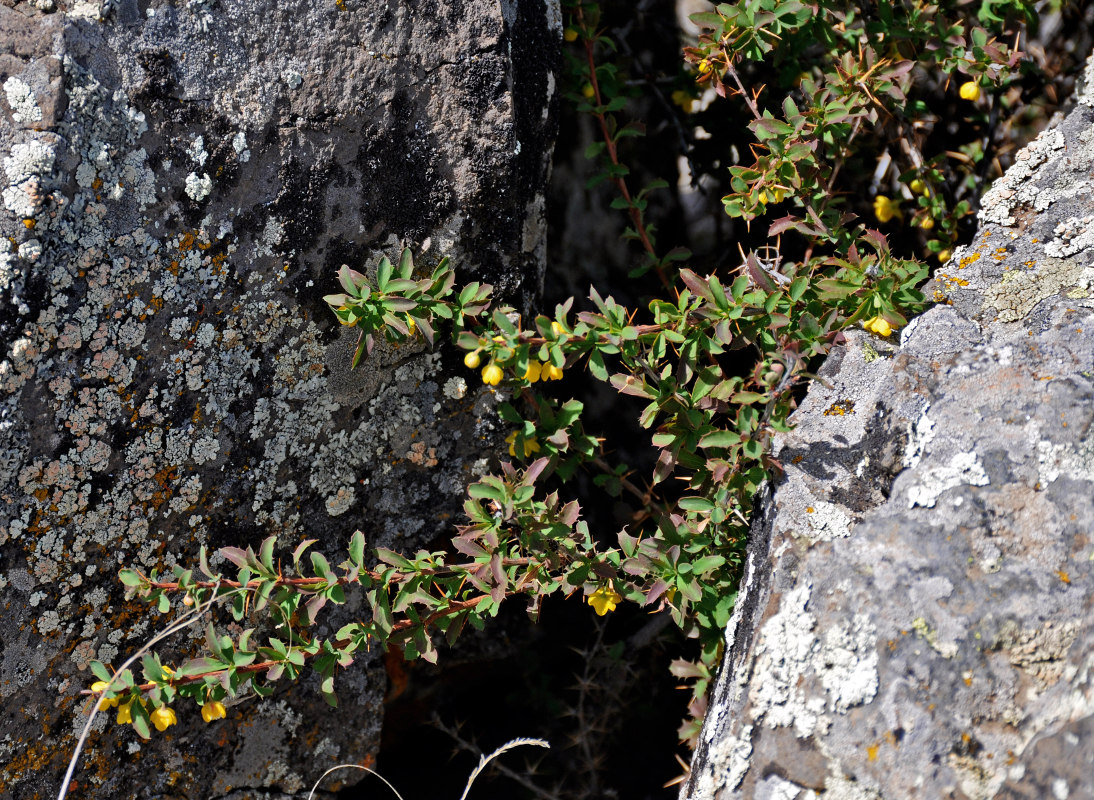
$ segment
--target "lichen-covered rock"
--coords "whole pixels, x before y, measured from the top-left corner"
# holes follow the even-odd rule
[[[373,545],[413,549],[445,536],[466,484],[492,450],[492,395],[461,367],[419,347],[379,348],[359,371],[348,371],[355,335],[338,327],[323,303],[341,263],[374,270],[376,256],[412,244],[423,266],[450,254],[464,279],[488,280],[519,306],[538,294],[543,268],[543,194],[553,136],[555,75],[561,32],[555,0],[427,2],[339,0],[38,0],[0,3],[0,595],[1,796],[19,798],[53,796],[83,719],[90,659],[116,664],[162,627],[166,618],[120,597],[118,567],[165,568],[195,558],[199,546],[249,545],[272,533],[286,550],[306,535],[335,557],[358,527]],[[229,709],[229,719],[205,728],[194,709],[179,706],[179,725],[148,743],[102,715],[71,797],[222,797],[299,790],[336,761],[361,761],[375,753],[384,677],[375,664],[348,670],[339,682],[342,708],[328,713],[312,687]]]
[[[975,242],[957,250],[928,289],[941,302],[902,331],[899,346],[857,331],[830,357],[795,417],[797,428],[777,444],[786,477],[758,500],[744,583],[727,635],[726,657],[683,797],[762,800],[1094,797],[1094,464],[1094,192],[1094,86],[1086,86],[1072,113],[1018,155],[1016,165],[986,195]]]

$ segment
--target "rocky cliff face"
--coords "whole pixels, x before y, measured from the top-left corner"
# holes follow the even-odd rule
[[[902,330],[899,345],[858,332],[828,360],[796,416],[797,429],[778,444],[786,476],[759,502],[738,609],[728,628],[725,662],[683,797],[768,800],[903,798],[1073,798],[1094,796],[1094,448],[1094,200],[1094,60],[1074,110],[1018,155],[1015,166],[986,193],[975,242],[956,251],[928,288],[940,303]]]
[[[339,330],[322,302],[341,263],[374,270],[376,255],[414,244],[424,266],[450,254],[464,278],[489,280],[519,306],[537,294],[542,278],[543,194],[553,137],[556,63],[561,33],[556,2],[259,0],[4,0],[0,5],[0,194],[0,597],[1,795],[17,798],[53,796],[87,708],[76,693],[87,685],[89,659],[117,663],[163,626],[166,617],[121,600],[118,567],[163,568],[195,559],[198,546],[251,545],[272,532],[286,549],[307,535],[333,556],[359,527],[372,545],[411,549],[444,534],[467,483],[493,445],[491,399],[456,366],[420,347],[381,349],[354,374],[347,368],[355,336]],[[229,719],[206,729],[192,708],[167,733],[145,743],[104,714],[70,797],[256,797],[298,790],[338,760],[366,761],[376,749],[384,681],[376,663],[346,672],[337,715],[322,711],[313,687],[229,710]]]

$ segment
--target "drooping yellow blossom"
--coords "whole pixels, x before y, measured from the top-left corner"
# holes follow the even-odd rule
[[[582,90],[582,94],[587,100],[591,100],[594,98],[596,93],[594,88],[591,83],[586,83]]]
[[[925,230],[931,230],[935,225],[934,219],[929,216],[924,216],[920,221],[920,227]]]
[[[541,379],[545,381],[550,380],[560,380],[563,376],[563,369],[554,365],[555,364],[549,362],[544,364],[541,370]]]
[[[104,710],[117,706],[120,701],[116,698],[104,698],[99,699],[98,710]],[[91,685],[91,691],[102,694],[106,690],[109,684],[104,681],[97,681]]]
[[[541,448],[537,440],[533,438],[526,438],[523,442],[524,457],[528,458],[532,453],[539,452]],[[516,458],[516,446],[517,432],[512,432],[505,440],[509,447],[509,454]]]
[[[863,322],[863,327],[867,330],[887,338],[891,334],[893,330],[890,324],[882,316],[877,316]]]
[[[886,196],[878,195],[874,201],[874,209],[875,215],[879,222],[886,223],[900,214],[899,205]]]
[[[948,262],[951,257],[951,251],[948,249],[944,249],[937,254],[937,257],[940,263],[944,263]]]
[[[116,720],[117,724],[128,724],[132,722],[132,707],[133,703],[138,701],[130,700],[120,706],[118,712]]]
[[[151,721],[158,731],[162,732],[172,725],[177,723],[177,718],[175,712],[167,706],[163,706],[152,712],[150,716]]]
[[[910,190],[917,194],[927,194],[927,188],[924,182],[920,179],[916,178],[911,181],[909,185]]]
[[[529,360],[527,369],[522,376],[523,379],[529,381],[530,383],[534,383],[540,380],[543,365],[539,361],[532,359],[534,360]]]
[[[482,369],[481,373],[483,382],[488,385],[496,385],[501,382],[503,375],[502,368],[492,362]]]
[[[609,587],[601,587],[587,597],[588,604],[593,607],[596,612],[599,616],[604,616],[610,611],[614,611],[618,603],[622,601],[622,596]]]
[[[698,70],[701,74],[705,74],[711,71],[712,66],[708,59],[704,59],[699,62],[698,66]]]
[[[572,42],[576,41],[579,35],[578,31],[572,27],[567,27],[564,31],[564,41],[568,42]]]
[[[464,358],[464,362],[465,366],[471,369],[477,369],[481,363],[481,357],[479,351],[475,350],[467,353]]]
[[[551,321],[551,329],[553,333],[557,336],[564,336],[566,332],[562,325],[556,321]]]
[[[981,95],[981,90],[979,84],[974,81],[970,81],[961,85],[959,92],[960,97],[965,100],[972,102],[977,101]]]
[[[206,703],[202,706],[201,713],[203,720],[207,723],[226,717],[226,707],[219,701],[211,701]]]

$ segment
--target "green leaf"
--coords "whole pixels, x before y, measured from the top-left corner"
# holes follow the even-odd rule
[[[677,503],[678,507],[688,511],[701,512],[708,512],[714,509],[714,503],[707,498],[696,496],[686,496],[680,498]]]
[[[123,569],[119,571],[119,579],[125,586],[140,586],[143,582],[139,574],[135,570],[129,569]]]
[[[391,262],[385,256],[380,259],[377,271],[377,288],[379,292],[383,293],[387,291],[388,283],[392,276],[393,270]]]
[[[364,560],[365,539],[363,533],[358,530],[352,536],[350,541],[348,550],[350,561],[355,565],[359,567],[363,566]]]
[[[89,665],[92,672],[99,680],[106,682],[110,682],[113,676],[107,668],[100,662],[96,660],[92,660]]]

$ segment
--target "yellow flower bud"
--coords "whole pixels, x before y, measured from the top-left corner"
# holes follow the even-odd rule
[[[768,196],[766,191],[760,191],[758,197],[758,201],[762,204],[766,205],[768,202]]]
[[[551,321],[551,329],[553,333],[557,336],[563,336],[566,334],[565,330],[559,322],[555,321]]]
[[[467,353],[464,358],[464,362],[465,366],[471,369],[477,369],[481,363],[480,351],[476,350]]]
[[[707,59],[702,59],[698,65],[698,69],[701,74],[705,74],[711,71],[712,67],[711,62]]]
[[[177,723],[177,718],[173,709],[163,706],[152,712],[150,716],[151,721],[158,731],[162,732],[172,725]]]
[[[959,90],[959,94],[962,99],[973,102],[977,101],[981,95],[981,90],[979,85],[974,81],[963,83]]]
[[[916,178],[911,181],[909,185],[910,190],[917,194],[927,194],[927,188],[924,182],[920,179]]]
[[[582,90],[582,95],[588,100],[592,100],[595,96],[595,90],[591,83],[586,83]]]
[[[213,701],[205,703],[202,707],[201,712],[203,720],[207,723],[226,717],[226,707],[219,701]]]
[[[503,375],[502,368],[492,362],[482,369],[481,373],[483,382],[487,385],[496,385],[501,382]]]
[[[882,316],[877,316],[863,322],[863,327],[867,330],[887,338],[892,332],[892,327]]]
[[[951,251],[948,249],[944,249],[937,254],[937,257],[940,263],[945,263],[949,261],[951,257]]]
[[[579,35],[578,31],[572,27],[567,27],[564,31],[564,41],[568,42],[572,42],[576,41]]]
[[[933,218],[929,216],[925,216],[920,221],[920,227],[925,230],[931,230],[935,225]]]

